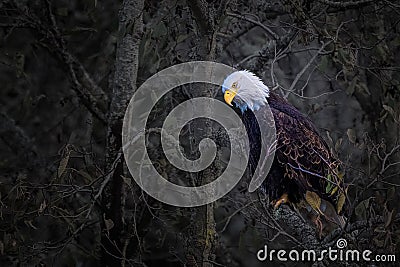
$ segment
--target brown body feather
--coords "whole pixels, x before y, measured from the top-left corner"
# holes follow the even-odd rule
[[[319,197],[332,203],[339,213],[343,208],[338,206],[339,197],[344,194],[343,177],[339,172],[340,162],[331,152],[327,144],[317,131],[310,119],[301,113],[294,107],[278,95],[271,93],[268,102],[274,117],[277,136],[277,148],[274,161],[268,177],[264,183],[264,187],[271,199],[276,200],[284,194],[288,194],[289,200],[294,203],[298,203],[305,198],[307,191],[316,193]],[[254,169],[259,158],[260,150],[260,135],[258,127],[252,112],[247,111],[242,115],[249,134],[251,147],[250,166]],[[263,112],[264,107],[254,112]]]

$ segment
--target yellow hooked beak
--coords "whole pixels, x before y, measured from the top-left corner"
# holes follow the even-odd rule
[[[232,102],[234,97],[235,97],[237,93],[234,91],[230,90],[226,90],[224,94],[224,99],[227,104],[231,106],[232,106]]]

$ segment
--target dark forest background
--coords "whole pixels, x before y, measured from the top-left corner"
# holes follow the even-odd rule
[[[0,266],[265,266],[256,259],[255,253],[266,244],[272,249],[322,249],[333,245],[339,237],[346,238],[349,248],[371,250],[375,253],[400,255],[399,203],[400,169],[400,2],[372,0],[289,0],[285,1],[237,0],[208,1],[202,0],[151,1],[145,0],[101,1],[1,0],[0,8]],[[234,191],[214,204],[190,209],[171,207],[154,200],[139,189],[128,173],[121,152],[121,128],[126,106],[135,90],[150,76],[169,66],[193,60],[209,60],[252,71],[259,75],[271,89],[277,92],[310,117],[332,149],[343,162],[350,206],[349,221],[345,229],[327,230],[321,238],[311,224],[302,222],[290,208],[284,206],[277,215],[262,198],[246,193],[246,185],[238,185]],[[194,96],[211,95],[205,86],[200,86],[194,95],[181,88],[168,95],[156,108],[154,117],[161,118],[178,103]],[[155,148],[153,161],[166,178],[176,175],[162,156]],[[213,172],[204,172],[192,178],[199,184],[213,179]],[[151,144],[157,149],[157,136],[153,135]],[[216,87],[213,97],[221,98],[220,90]]]

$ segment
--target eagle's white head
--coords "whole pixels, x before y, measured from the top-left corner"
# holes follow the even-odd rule
[[[232,106],[232,102],[239,108],[241,109],[242,113],[248,108],[252,111],[256,111],[263,106],[268,104],[266,99],[269,95],[269,89],[256,75],[249,71],[244,70],[234,72],[227,77],[224,81],[222,87],[222,91],[224,94],[224,99],[226,103]]]

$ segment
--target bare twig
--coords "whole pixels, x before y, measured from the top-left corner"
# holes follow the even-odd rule
[[[243,15],[238,14],[230,12],[227,12],[227,15],[244,20],[245,20],[259,26],[267,32],[274,40],[278,40],[279,38],[279,36],[268,27],[262,23],[258,21],[254,20]]]
[[[294,89],[299,80],[302,76],[307,70],[315,60],[320,54],[320,52],[324,50],[324,48],[332,42],[333,41],[331,41],[323,44],[320,48],[312,57],[299,73],[296,76],[289,88],[288,90],[287,88],[286,98],[293,90],[294,92]]]
[[[104,91],[96,84],[82,64],[75,58],[67,48],[65,41],[59,29],[54,15],[52,9],[51,2],[47,0],[44,0],[45,9],[50,25],[41,18],[31,13],[24,3],[17,2],[13,1],[19,16],[15,18],[13,22],[1,24],[2,27],[9,27],[28,28],[33,30],[40,34],[42,37],[39,44],[46,49],[63,63],[68,71],[70,79],[73,85],[72,87],[85,107],[97,118],[104,123],[106,123],[106,115],[100,106],[106,107],[108,99]]]

